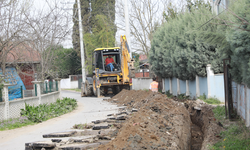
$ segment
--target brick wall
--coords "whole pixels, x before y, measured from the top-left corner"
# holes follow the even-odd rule
[[[138,72],[140,73],[135,73],[135,78],[138,78],[149,77],[149,72],[144,72],[144,76],[143,77],[143,72]]]

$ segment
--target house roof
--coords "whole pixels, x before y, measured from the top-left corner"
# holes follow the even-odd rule
[[[140,54],[139,59],[139,61],[147,60],[147,55],[143,54]]]
[[[33,49],[28,45],[24,43],[22,43],[20,44],[14,48],[7,54],[7,58],[6,63],[40,63],[41,60],[40,55],[38,52]]]

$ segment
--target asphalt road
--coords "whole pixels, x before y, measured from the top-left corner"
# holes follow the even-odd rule
[[[104,98],[88,97],[80,97],[80,93],[69,91],[62,91],[62,97],[66,97],[75,98],[78,102],[78,108],[72,112],[49,120],[35,125],[20,128],[6,131],[0,131],[0,150],[25,150],[25,143],[32,142],[41,141],[45,141],[49,139],[43,139],[42,136],[43,134],[47,134],[55,132],[69,131],[73,130],[72,127],[76,124],[83,123],[81,124],[89,123],[94,120],[103,119],[107,118],[107,114],[114,113],[118,111],[118,107],[107,102],[102,100]]]

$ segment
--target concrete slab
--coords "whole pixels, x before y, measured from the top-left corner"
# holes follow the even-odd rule
[[[60,137],[70,137],[77,133],[76,131],[67,131],[63,132],[57,132],[48,134],[44,134],[43,137],[44,138]]]

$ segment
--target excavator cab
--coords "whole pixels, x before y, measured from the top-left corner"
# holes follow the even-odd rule
[[[93,72],[95,75],[95,69],[97,68],[99,69],[99,73],[103,74],[104,73],[117,73],[121,72],[121,52],[119,47],[116,47],[112,48],[99,48],[95,49],[93,57],[94,63],[93,62],[94,69],[93,67]],[[111,61],[108,61],[108,59],[113,61],[112,62],[113,69],[111,72],[111,65],[107,64]]]

